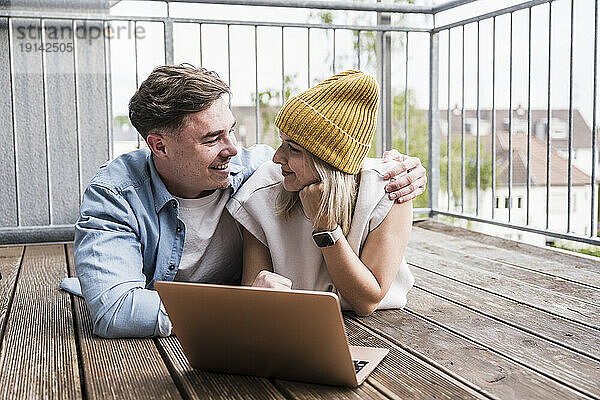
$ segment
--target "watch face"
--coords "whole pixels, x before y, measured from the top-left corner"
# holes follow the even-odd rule
[[[324,232],[322,233],[317,233],[313,235],[314,240],[318,247],[327,247],[332,245],[335,243],[329,232]]]

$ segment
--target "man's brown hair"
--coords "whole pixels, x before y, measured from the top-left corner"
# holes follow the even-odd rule
[[[188,64],[183,64],[178,66],[170,65],[157,67],[140,86],[129,102],[129,117],[131,122],[145,140],[150,133],[176,133],[184,126],[186,115],[207,109],[216,100],[225,94],[232,94],[227,84],[220,79],[216,73],[202,68],[198,69]]]

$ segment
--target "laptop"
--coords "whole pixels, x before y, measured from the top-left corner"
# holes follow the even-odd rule
[[[158,281],[155,285],[173,324],[173,329],[190,363],[193,368],[217,372],[353,387],[360,385],[388,353],[388,349],[357,346],[349,346],[338,299],[334,293],[296,290],[289,291],[241,286],[228,286],[180,282]]]

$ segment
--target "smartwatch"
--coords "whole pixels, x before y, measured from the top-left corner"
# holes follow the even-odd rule
[[[315,243],[319,248],[328,247],[333,245],[343,236],[343,232],[339,224],[334,230],[330,231],[313,231],[312,236]]]

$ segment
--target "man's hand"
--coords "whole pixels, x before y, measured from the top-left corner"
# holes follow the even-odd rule
[[[291,290],[292,282],[287,278],[278,274],[266,270],[262,270],[256,277],[252,285],[254,287],[259,287],[276,289],[281,290]]]
[[[426,170],[421,164],[421,160],[415,157],[411,157],[401,154],[397,150],[393,149],[384,153],[383,158],[388,161],[399,161],[398,165],[387,172],[383,179],[391,179],[390,183],[384,188],[389,194],[390,199],[396,199],[400,203],[408,201],[424,193],[427,181]],[[404,174],[401,176],[397,175]]]

